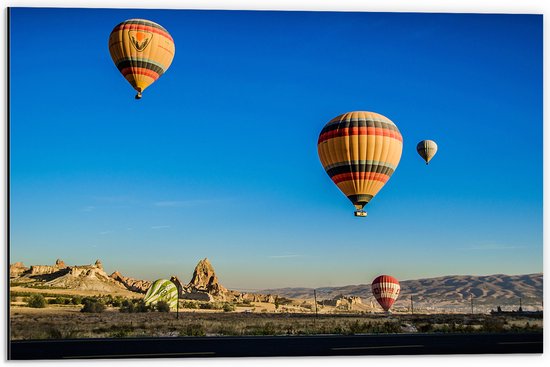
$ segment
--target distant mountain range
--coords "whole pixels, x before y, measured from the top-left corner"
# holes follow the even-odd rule
[[[543,291],[543,273],[521,275],[506,275],[500,274],[483,276],[463,275],[446,276],[413,280],[407,280],[400,282],[401,294],[394,307],[409,307],[411,295],[415,306],[426,308],[458,308],[462,307],[466,310],[471,306],[471,300],[476,307],[489,308],[494,308],[498,306],[513,307],[519,307],[520,298],[524,309],[542,309]],[[370,284],[361,284],[336,287],[326,287],[316,288],[317,299],[332,299],[340,295],[361,297],[364,303],[374,301]],[[313,298],[313,288],[278,288],[262,290],[261,293],[276,294],[283,297],[309,299]]]

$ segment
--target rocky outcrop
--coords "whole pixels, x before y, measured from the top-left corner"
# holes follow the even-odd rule
[[[354,296],[345,296],[341,295],[329,300],[324,300],[320,302],[321,305],[337,307],[337,308],[350,309],[350,310],[356,305],[361,305],[362,301],[360,297]]]
[[[28,276],[44,275],[56,273],[69,267],[61,260],[57,259],[54,265],[32,265],[27,269],[25,271],[21,272],[19,276],[27,275]],[[23,264],[21,263],[16,263],[12,265],[19,271],[22,268],[18,264]],[[10,267],[10,274],[11,272],[11,265]]]
[[[116,281],[107,275],[104,270],[101,261],[97,260],[94,264],[69,266],[64,263],[61,259],[57,259],[54,265],[33,265],[26,269],[21,262],[10,265],[10,276],[12,276],[15,282],[20,282],[30,287],[37,285],[41,287],[64,288],[68,289],[96,291],[102,293],[116,293],[126,289],[120,282]]]
[[[191,288],[187,288],[189,289],[184,290],[183,294],[180,297],[183,299],[190,300],[194,300],[210,302],[218,300],[225,300],[225,297],[215,297],[211,294],[207,292]]]
[[[96,261],[96,264],[90,265],[66,266],[66,268],[53,273],[51,273],[57,275],[47,281],[42,285],[60,288],[65,288],[83,290],[91,290],[106,293],[110,293],[118,291],[125,288],[121,284],[110,278],[104,271],[100,261]],[[55,267],[61,263],[64,265],[61,261],[57,261]],[[46,279],[45,274],[41,274],[42,278]]]
[[[147,280],[139,280],[132,278],[123,276],[119,271],[114,271],[109,277],[115,281],[120,283],[122,286],[131,291],[141,293],[146,293],[149,287],[151,286],[152,282]]]
[[[275,296],[268,294],[264,294],[244,293],[236,291],[232,291],[227,289],[221,285],[212,265],[209,260],[206,258],[199,261],[193,273],[192,279],[185,287],[178,277],[173,276],[171,280],[180,290],[180,297],[183,299],[206,301],[253,302],[258,302],[275,303]]]
[[[24,273],[29,270],[29,268],[24,266],[25,265],[21,262],[17,262],[13,264],[10,264],[10,278],[13,278],[21,276]]]
[[[224,296],[228,292],[227,289],[220,284],[218,279],[210,262],[207,258],[204,259],[199,261],[199,262],[195,268],[192,279],[191,280],[187,287],[191,289],[202,291],[206,292],[214,296]]]
[[[238,297],[237,298],[243,301],[253,302],[274,303],[275,303],[275,298],[274,296],[269,294],[265,295],[266,294],[245,293],[240,293]]]
[[[176,276],[172,276],[169,280],[177,286],[175,287],[179,290],[178,291],[181,298],[183,294],[186,287],[180,279]]]

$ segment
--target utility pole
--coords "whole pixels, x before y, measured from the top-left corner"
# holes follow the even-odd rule
[[[518,311],[521,312],[523,311],[522,306],[522,300],[520,297],[519,302],[520,300],[520,306]]]
[[[318,315],[317,302],[316,293],[316,289],[314,289],[314,296],[315,310],[315,314],[314,325],[316,328],[316,320]]]
[[[177,288],[177,296],[176,313],[176,319],[179,320],[179,298],[180,290],[178,286]]]
[[[411,306],[411,314],[414,314],[413,302],[413,298],[411,294],[410,298]]]

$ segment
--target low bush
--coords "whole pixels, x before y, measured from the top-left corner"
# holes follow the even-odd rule
[[[28,299],[27,303],[28,307],[37,308],[45,308],[46,306],[46,301],[44,297],[40,294],[32,294]]]
[[[235,311],[235,306],[229,303],[225,303],[223,306],[223,311],[226,312],[230,312]]]
[[[102,313],[105,309],[106,307],[102,301],[98,299],[94,298],[86,298],[82,301],[84,306],[81,310],[81,312],[92,313]]]
[[[159,312],[170,312],[170,306],[167,302],[163,301],[158,301],[155,306],[155,310]]]

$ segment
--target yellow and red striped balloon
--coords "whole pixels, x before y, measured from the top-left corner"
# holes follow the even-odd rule
[[[387,311],[391,308],[395,301],[398,297],[400,292],[400,287],[399,283],[397,279],[391,276],[387,275],[381,275],[374,279],[371,285],[373,295],[378,302],[385,311]]]
[[[343,114],[333,119],[326,124],[319,135],[318,144],[318,152],[320,160],[328,175],[337,186],[348,198],[357,209],[355,216],[365,216],[366,214],[362,209],[382,188],[394,172],[398,165],[402,154],[403,139],[396,125],[390,120],[384,116],[373,112],[357,111]]]
[[[111,33],[109,39],[109,50],[112,58],[116,66],[121,73],[137,92],[136,99],[141,98],[141,93],[150,85],[157,80],[160,76],[164,74],[171,64],[175,53],[175,45],[173,39],[166,29],[158,24],[148,20],[140,19],[131,19],[118,24]]]

